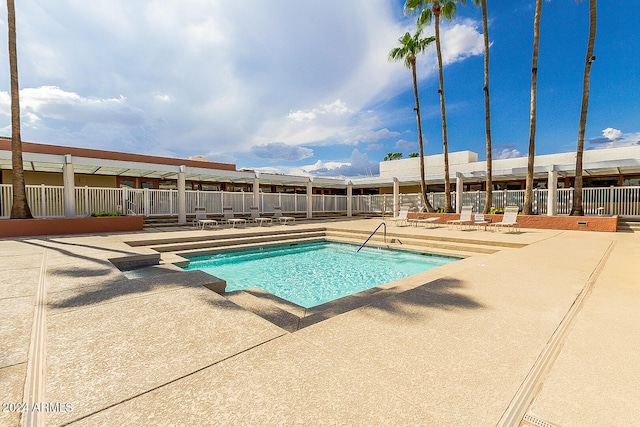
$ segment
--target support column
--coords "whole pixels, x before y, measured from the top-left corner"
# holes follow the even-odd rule
[[[64,188],[63,192],[64,202],[64,211],[65,217],[76,217],[75,187],[74,168],[71,155],[65,155],[63,169],[63,182]]]
[[[307,218],[310,219],[312,218],[313,200],[313,183],[312,178],[308,178],[310,179],[306,185],[307,193]]]
[[[177,180],[178,194],[178,198],[177,202],[178,208],[178,224],[187,224],[186,215],[186,189],[185,170],[185,166],[180,166]]]
[[[393,216],[394,218],[398,216],[399,215],[400,207],[400,189],[399,182],[398,178],[394,177],[393,180]]]
[[[556,170],[554,165],[551,165],[548,174],[548,179],[547,186],[548,190],[547,199],[547,216],[555,216],[557,213],[557,184],[558,174]]]
[[[260,197],[259,184],[260,186],[259,172],[256,172],[253,183],[253,206],[258,207],[259,212],[262,212],[262,207],[260,201]]]
[[[353,185],[351,181],[350,180],[347,184],[347,217],[352,217],[352,209]]]
[[[463,188],[464,190],[463,182],[463,178],[462,174],[458,172],[457,174],[456,172],[456,213],[461,213],[461,209],[463,201]]]

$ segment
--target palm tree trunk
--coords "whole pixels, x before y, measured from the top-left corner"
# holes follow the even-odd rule
[[[416,61],[415,56],[411,60],[412,72],[414,91],[414,95],[416,107],[415,106],[418,133],[419,145],[420,167],[420,183],[422,200],[422,204],[426,211],[427,212],[433,212],[435,211],[428,199],[426,188],[425,177],[424,154],[423,138],[422,134],[420,110],[417,84]]]
[[[440,27],[439,23],[440,19],[440,6],[436,2],[432,9],[434,16],[435,38],[438,62],[439,80],[439,93],[441,109],[443,145],[444,165],[445,204],[444,211],[448,213],[453,212],[451,201],[451,194],[449,174],[448,151],[448,144],[446,118],[445,102],[443,69],[441,48],[440,39]]]
[[[13,197],[10,218],[33,218],[26,198],[26,191],[24,177],[22,151],[22,145],[20,133],[20,117],[19,92],[17,62],[16,33],[15,13],[14,0],[7,0],[8,22],[8,36],[10,69],[11,91],[11,111],[12,133],[12,177]]]
[[[596,33],[596,0],[590,0],[590,26],[586,61],[584,71],[582,102],[579,129],[576,158],[576,171],[574,189],[574,195],[572,209],[570,215],[580,216],[584,215],[582,199],[583,177],[583,162],[584,140],[586,125],[588,106],[590,87],[590,77],[591,65],[594,59],[593,55]]]
[[[524,200],[523,213],[528,215],[532,214],[533,183],[534,179],[535,142],[536,122],[536,104],[537,82],[537,72],[540,29],[540,20],[542,4],[542,0],[536,0],[536,4],[534,20],[534,39],[532,65],[531,105],[530,106],[530,126],[527,169],[526,180],[525,196]]]
[[[486,144],[486,182],[485,201],[483,213],[488,214],[492,206],[492,145],[490,119],[490,104],[489,81],[489,48],[488,25],[486,0],[481,0],[484,43],[484,88],[485,110]]]

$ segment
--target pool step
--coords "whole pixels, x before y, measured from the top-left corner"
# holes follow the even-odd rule
[[[377,246],[386,246],[393,248],[411,250],[421,250],[442,255],[465,256],[469,256],[479,254],[491,254],[500,251],[501,249],[522,247],[522,245],[502,244],[480,240],[445,238],[420,236],[418,237],[404,233],[387,233],[387,240],[385,244],[383,235],[375,234],[366,245]],[[360,244],[365,241],[370,234],[355,230],[338,230],[328,229],[326,234],[328,239],[349,243]]]
[[[322,230],[315,230],[313,231],[301,231],[273,234],[263,234],[251,236],[226,236],[212,239],[164,244],[153,246],[150,248],[158,252],[177,252],[202,249],[210,249],[236,247],[251,245],[262,244],[281,243],[285,241],[306,239],[323,239],[326,233]]]

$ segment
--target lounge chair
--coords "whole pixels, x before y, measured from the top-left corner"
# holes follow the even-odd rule
[[[281,224],[285,224],[285,225],[289,222],[295,223],[295,217],[293,217],[283,216],[282,210],[280,206],[275,206],[273,207],[274,211],[274,214],[273,219],[277,219]]]
[[[433,227],[437,226],[434,224],[440,219],[437,217],[425,217],[424,215],[418,214],[417,218],[412,218],[407,220],[410,226],[411,225],[415,225],[416,227],[422,224],[426,227]]]
[[[209,219],[208,220],[207,215],[206,208],[202,207],[195,207],[195,217],[192,224],[194,228],[199,227],[203,230],[208,225],[212,227],[218,224],[217,220]]]
[[[236,224],[241,225],[246,225],[246,219],[242,218],[236,218],[232,207],[223,207],[223,222],[227,223],[227,224],[231,225],[232,229],[233,227],[234,229]]]
[[[268,217],[260,217],[259,208],[254,206],[255,207],[251,207],[251,218],[255,223],[261,225],[259,226],[263,226],[265,222],[266,223],[271,224],[272,222],[272,218]]]
[[[399,223],[401,226],[404,222],[404,224],[408,224],[408,217],[409,207],[403,206],[400,210],[399,215],[391,219],[395,222],[396,227]]]
[[[461,229],[465,225],[469,225],[473,223],[472,218],[471,219],[473,207],[471,206],[462,206],[460,216],[460,218],[456,220],[451,220],[447,221],[448,228],[455,226],[460,226]]]
[[[502,221],[490,224],[493,228],[494,232],[499,226],[502,230],[505,226],[506,227],[515,231],[518,231],[518,226],[517,217],[519,210],[519,206],[513,206],[509,207],[506,207],[504,213]]]

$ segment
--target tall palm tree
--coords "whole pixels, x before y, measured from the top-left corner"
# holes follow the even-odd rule
[[[485,200],[483,213],[488,214],[492,206],[492,147],[490,119],[490,103],[489,80],[489,45],[488,28],[487,7],[486,0],[472,0],[476,6],[481,6],[483,27],[484,49],[484,86],[483,86],[485,105],[485,118],[486,140],[486,180],[485,185],[486,189],[485,194]]]
[[[533,213],[532,208],[534,172],[535,148],[536,117],[537,75],[538,54],[540,31],[540,21],[542,5],[542,0],[536,0],[536,4],[534,18],[534,42],[533,47],[532,70],[531,98],[530,111],[530,126],[527,169],[526,180],[525,195],[523,209],[523,214],[529,215]]]
[[[20,117],[19,92],[17,62],[16,33],[15,13],[14,0],[7,0],[8,22],[8,36],[11,90],[11,111],[12,133],[12,177],[13,197],[10,218],[33,218],[27,201],[23,167],[22,149],[22,145],[20,133]]]
[[[576,158],[576,169],[573,203],[570,215],[575,215],[580,216],[584,215],[582,200],[583,176],[582,177],[583,162],[584,140],[587,116],[588,105],[590,86],[590,77],[591,65],[595,58],[593,55],[596,33],[596,6],[597,0],[590,0],[590,20],[588,44],[584,72],[582,102],[579,129]]]
[[[406,14],[420,13],[418,17],[418,27],[420,28],[434,21],[436,49],[438,62],[439,84],[439,92],[441,110],[443,143],[444,167],[445,199],[445,212],[453,212],[451,201],[451,192],[449,174],[448,149],[444,85],[440,30],[440,17],[450,20],[454,18],[457,9],[455,4],[459,2],[465,4],[467,0],[406,0],[404,8]]]
[[[390,52],[388,57],[390,61],[396,61],[403,60],[406,67],[411,69],[412,73],[415,105],[419,145],[420,171],[420,181],[422,201],[424,207],[427,212],[435,212],[427,197],[425,176],[423,138],[422,133],[421,120],[417,82],[416,63],[416,58],[417,54],[424,51],[435,39],[434,37],[421,38],[421,30],[419,27],[413,36],[408,32],[398,40],[401,46],[395,48]]]

